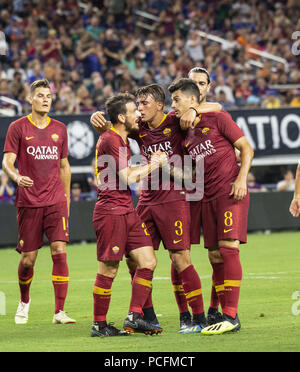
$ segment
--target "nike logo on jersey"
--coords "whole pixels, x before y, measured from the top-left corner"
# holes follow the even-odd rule
[[[30,136],[32,137],[25,137],[26,140],[29,140],[34,138],[34,136]]]
[[[146,134],[140,134],[139,137],[142,138],[148,135]]]
[[[173,244],[176,244],[182,241],[182,239],[178,240],[173,240]]]
[[[224,233],[226,233],[233,230],[234,229],[224,229]]]

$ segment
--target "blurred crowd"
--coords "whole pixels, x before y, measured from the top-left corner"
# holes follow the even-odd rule
[[[70,114],[91,113],[104,107],[105,100],[115,92],[132,92],[139,86],[155,82],[167,87],[175,79],[186,75],[192,67],[201,66],[207,68],[211,75],[212,85],[209,99],[219,101],[225,109],[247,107],[256,108],[300,107],[300,99],[300,62],[292,35],[300,26],[300,8],[298,0],[239,0],[235,1],[229,0],[92,0],[0,0],[0,115],[28,114],[30,108],[26,99],[29,87],[33,80],[46,77],[50,82],[54,98],[52,111],[58,114]],[[253,53],[253,48],[280,57],[279,62]],[[220,38],[222,42],[215,41],[199,35],[198,30]]]

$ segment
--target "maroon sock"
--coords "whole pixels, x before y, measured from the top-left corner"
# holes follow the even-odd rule
[[[143,307],[143,309],[153,308],[152,293],[152,292],[151,290],[147,298]],[[133,271],[129,270],[129,271],[131,278],[131,283],[133,282],[134,274],[135,276],[135,271]]]
[[[215,286],[214,275],[212,275],[212,282],[211,293],[210,304],[210,308],[218,309],[219,305],[219,298],[217,294]]]
[[[54,289],[55,301],[55,314],[64,309],[64,305],[67,293],[68,288],[69,276],[69,272],[67,262],[67,257],[66,253],[61,253],[59,254],[52,255],[53,264],[52,277],[52,281]]]
[[[211,307],[216,308],[218,308],[219,303],[221,304],[222,310],[225,305],[224,290],[224,263],[222,262],[220,263],[211,263],[213,270],[213,285],[211,299]]]
[[[188,305],[182,284],[181,278],[175,267],[172,262],[171,267],[171,280],[173,287],[173,289],[178,308],[180,313],[188,312]]]
[[[234,318],[235,318],[237,313],[239,300],[240,288],[242,277],[242,269],[240,261],[239,253],[239,249],[235,248],[224,247],[220,247],[220,253],[223,259],[224,263],[224,288],[225,306],[222,312]]]
[[[18,268],[18,274],[19,284],[21,299],[22,302],[27,303],[29,302],[29,292],[31,283],[33,278],[33,274],[34,270],[33,271],[33,266],[27,267],[23,265],[22,261],[20,261]]]
[[[181,278],[183,287],[187,301],[192,310],[193,315],[201,314],[204,313],[204,309],[202,293],[201,282],[198,274],[195,269],[193,265],[189,265],[186,269],[179,273]]]
[[[138,313],[143,314],[142,310],[148,297],[152,290],[152,285],[153,271],[146,268],[136,269],[136,271],[132,283],[132,293],[129,311],[130,312]]]
[[[94,307],[94,322],[100,322],[106,325],[106,318],[111,298],[113,278],[108,277],[98,273],[95,281],[93,289]]]

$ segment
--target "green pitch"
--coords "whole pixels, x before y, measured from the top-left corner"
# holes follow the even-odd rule
[[[153,282],[153,295],[156,311],[159,315],[159,320],[164,329],[163,333],[157,336],[133,335],[123,338],[90,338],[93,310],[92,290],[97,268],[95,244],[72,245],[68,246],[68,258],[70,273],[69,290],[65,308],[69,315],[77,320],[77,325],[53,325],[52,320],[54,305],[53,287],[51,281],[52,263],[49,248],[45,247],[40,250],[31,287],[31,295],[32,299],[28,324],[15,326],[14,317],[19,297],[17,278],[17,267],[20,256],[12,249],[0,249],[0,289],[6,296],[6,315],[0,315],[0,351],[46,351],[157,352],[247,351],[300,351],[300,291],[300,269],[299,262],[300,231],[289,233],[274,233],[269,235],[249,234],[248,244],[241,247],[241,258],[243,266],[243,276],[239,312],[242,328],[239,333],[216,336],[206,336],[198,334],[186,335],[178,335],[179,318],[170,280],[170,260],[167,252],[161,248],[157,255],[158,263]],[[108,316],[108,321],[113,321],[117,327],[121,328],[129,307],[130,291],[130,281],[125,263],[123,261],[113,287],[111,305]],[[193,262],[201,277],[206,310],[209,304],[211,285],[211,268],[208,262],[207,253],[201,245],[192,247]]]

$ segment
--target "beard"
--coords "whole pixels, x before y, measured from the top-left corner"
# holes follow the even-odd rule
[[[127,132],[130,134],[134,134],[138,133],[138,127],[133,127],[132,124],[131,124],[126,120],[128,119],[126,119],[124,124]]]

